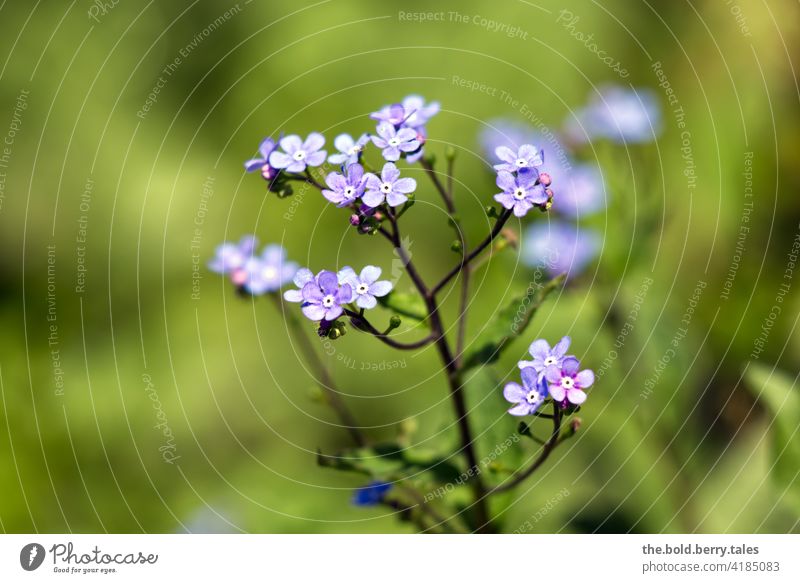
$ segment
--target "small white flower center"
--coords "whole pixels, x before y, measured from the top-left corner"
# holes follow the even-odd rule
[[[264,268],[263,273],[264,278],[269,280],[272,279],[276,278],[277,274],[277,270],[272,266],[268,266]]]
[[[573,378],[569,377],[563,377],[561,380],[561,384],[564,389],[570,389],[574,387],[575,383]]]
[[[396,138],[391,138],[388,142],[389,145],[393,147],[395,147],[399,145],[400,143],[399,139],[395,137]]]
[[[557,363],[557,359],[553,356],[549,356],[544,360],[544,364],[545,366],[549,366]]]
[[[513,192],[513,197],[518,200],[522,200],[525,198],[526,194],[525,190],[523,188],[519,187]]]
[[[349,186],[345,188],[344,193],[347,197],[351,197],[354,193],[354,188],[350,186]]]
[[[535,405],[541,401],[541,396],[538,391],[532,389],[526,396],[526,400],[528,404]]]
[[[355,145],[349,149],[349,155],[355,155],[361,152],[361,146],[357,145]]]
[[[301,150],[298,150],[293,154],[293,158],[298,161],[302,161],[305,157],[306,155],[305,151]]]
[[[525,159],[519,158],[521,159],[517,159],[516,164],[519,167],[523,167],[527,166],[527,162]]]
[[[364,294],[368,292],[370,287],[366,284],[362,283],[356,287],[356,292],[359,294]]]
[[[392,188],[391,184],[387,182],[383,182],[385,183],[382,183],[381,188],[382,192],[387,193],[391,192]]]
[[[322,303],[324,307],[328,308],[332,307],[335,303],[335,298],[331,295],[327,295],[323,298]]]

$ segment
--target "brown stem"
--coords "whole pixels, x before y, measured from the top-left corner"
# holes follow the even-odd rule
[[[492,242],[500,233],[505,224],[512,215],[512,211],[506,209],[497,220],[489,236],[485,239],[474,249],[470,253],[463,256],[461,262],[452,269],[437,285],[432,288],[431,293],[434,296],[467,265],[487,247],[492,243]]]
[[[490,495],[496,494],[510,490],[514,488],[534,473],[548,458],[559,442],[559,437],[561,428],[562,418],[559,404],[554,402],[553,405],[553,431],[550,437],[543,447],[537,459],[526,469],[516,473],[507,481],[489,490],[487,494]]]

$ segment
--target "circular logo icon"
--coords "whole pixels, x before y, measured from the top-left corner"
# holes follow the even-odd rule
[[[44,547],[37,543],[30,543],[23,547],[20,553],[20,563],[23,569],[27,571],[32,571],[40,567],[44,560],[46,553]]]

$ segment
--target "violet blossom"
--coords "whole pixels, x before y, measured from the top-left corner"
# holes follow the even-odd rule
[[[522,385],[515,382],[510,382],[505,385],[503,392],[504,398],[515,405],[508,410],[509,414],[516,416],[522,416],[531,415],[535,413],[545,400],[548,394],[548,387],[546,381],[532,368],[522,368],[521,373]]]
[[[393,286],[391,282],[387,281],[377,281],[382,272],[380,268],[373,266],[365,266],[358,276],[352,268],[348,266],[339,271],[338,278],[340,284],[348,284],[353,291],[353,296],[358,307],[365,309],[370,309],[377,306],[377,298],[385,296],[391,291]]]
[[[283,151],[273,151],[269,157],[270,165],[278,169],[284,169],[288,172],[296,173],[305,171],[308,166],[315,167],[323,164],[326,158],[326,151],[321,149],[325,142],[325,137],[313,131],[303,142],[298,135],[290,135],[283,138],[278,142]]]
[[[587,396],[584,390],[592,385],[595,379],[594,372],[588,369],[579,371],[579,362],[577,358],[571,356],[565,358],[560,366],[553,365],[546,368],[545,377],[549,384],[549,391],[554,401],[561,403],[564,408],[569,403],[575,405],[580,405],[586,400]]]
[[[388,161],[383,167],[380,178],[373,173],[367,174],[366,191],[362,197],[362,201],[368,206],[374,208],[380,206],[385,201],[393,208],[409,200],[407,195],[415,191],[417,182],[412,178],[400,178],[400,172],[394,163]]]

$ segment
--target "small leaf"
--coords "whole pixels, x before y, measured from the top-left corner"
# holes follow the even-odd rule
[[[756,363],[751,363],[746,372],[746,378],[752,392],[757,399],[770,413],[773,418],[771,427],[772,437],[772,453],[773,457],[772,476],[781,491],[785,490],[787,500],[793,503],[795,507],[800,508],[800,476],[798,472],[800,465],[800,431],[797,424],[800,417],[800,389],[797,384],[797,380],[771,367]]]
[[[513,299],[505,308],[501,309],[491,323],[487,326],[479,337],[472,343],[472,347],[467,353],[464,360],[465,369],[495,362],[509,343],[525,331],[535,313],[549,294],[555,289],[561,286],[564,280],[563,274],[554,278],[543,286]]]
[[[389,294],[379,299],[380,304],[398,314],[418,321],[424,321],[428,316],[428,312],[424,301],[419,295],[394,291]]]

